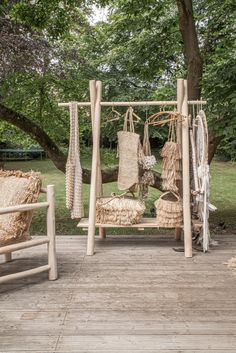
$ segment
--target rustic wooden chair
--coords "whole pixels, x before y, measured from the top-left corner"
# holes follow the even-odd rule
[[[47,236],[23,241],[7,245],[1,246],[0,249],[0,256],[2,253],[5,257],[5,262],[8,262],[12,260],[12,253],[15,251],[37,246],[44,244],[48,245],[47,249],[48,253],[48,264],[20,272],[13,273],[8,275],[0,276],[0,284],[13,280],[19,279],[33,275],[41,272],[48,271],[49,275],[49,280],[56,280],[58,275],[57,274],[57,262],[56,258],[55,235],[55,213],[54,190],[54,185],[48,185],[46,189],[41,188],[40,192],[41,192],[46,194],[46,201],[44,202],[28,203],[5,207],[0,208],[0,215],[10,214],[18,212],[31,212],[34,210],[41,208],[47,208]]]

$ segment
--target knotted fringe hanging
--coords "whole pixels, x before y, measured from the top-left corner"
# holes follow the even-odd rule
[[[181,180],[181,162],[180,164],[181,155],[180,148],[176,141],[175,122],[172,120],[170,124],[168,140],[163,147],[161,153],[161,157],[163,157],[161,179],[162,177],[162,186],[163,190],[167,190],[175,192],[178,192],[178,188],[176,184],[176,180]]]
[[[71,219],[84,217],[83,199],[82,186],[82,170],[80,160],[79,137],[78,114],[77,102],[70,102],[70,141],[69,146],[68,157],[66,165],[66,207],[71,210]]]
[[[134,126],[132,112],[133,110],[130,106],[125,115],[123,131],[118,131],[118,151],[119,161],[118,184],[118,189],[122,191],[131,189],[135,187],[139,182],[139,169],[140,139],[139,135],[134,132]],[[128,123],[129,125],[129,132],[128,129]]]

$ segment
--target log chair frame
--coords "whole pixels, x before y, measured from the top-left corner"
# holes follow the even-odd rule
[[[0,247],[0,256],[2,253],[5,257],[5,262],[12,261],[12,252],[40,245],[47,244],[48,262],[46,265],[41,266],[27,270],[10,274],[8,275],[0,276],[0,284],[13,280],[27,277],[41,272],[48,271],[49,280],[55,280],[58,278],[57,265],[56,253],[55,230],[55,212],[54,189],[54,185],[48,185],[46,189],[42,188],[41,192],[46,194],[46,202],[40,202],[28,204],[23,204],[4,208],[0,208],[0,215],[5,214],[22,211],[28,211],[43,208],[47,208],[47,213],[46,217],[47,221],[47,236],[41,237],[37,239],[33,239],[14,244],[9,245]]]

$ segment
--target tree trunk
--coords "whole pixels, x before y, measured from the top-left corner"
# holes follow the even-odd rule
[[[188,93],[189,99],[191,100],[200,99],[201,92],[200,85],[202,77],[202,73],[203,67],[201,55],[199,47],[197,34],[193,12],[192,0],[177,0],[177,4],[179,13],[179,26],[183,41],[184,45],[184,51],[187,67]]]
[[[224,137],[223,135],[219,136],[218,136],[214,134],[209,134],[209,139],[208,156],[208,163],[210,164],[214,156],[218,146]]]
[[[55,143],[42,128],[25,116],[10,109],[1,104],[0,105],[0,119],[6,121],[11,124],[19,128],[38,142],[43,149],[47,152],[47,154],[57,168],[63,172],[65,172],[66,160],[67,158]],[[102,170],[102,179],[103,183],[107,183],[117,181],[118,175],[118,167],[113,167],[113,168]],[[91,171],[87,169],[83,169],[83,182],[90,185],[91,175]],[[161,189],[161,181],[160,174],[156,172],[153,172],[155,182],[153,186],[154,188]]]
[[[188,98],[191,100],[195,100],[200,99],[201,95],[201,83],[203,71],[203,63],[200,51],[199,46],[195,22],[193,14],[193,9],[192,0],[176,0],[178,8],[179,16],[179,26],[183,41],[184,47],[184,52],[186,61],[187,69],[188,91]],[[217,136],[213,134],[209,133],[209,140],[208,155],[209,163],[211,162],[217,149],[217,148],[223,137],[224,136]]]

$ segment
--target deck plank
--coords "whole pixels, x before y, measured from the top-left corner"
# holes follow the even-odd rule
[[[0,328],[0,353],[17,352],[41,353],[45,352],[112,353],[124,352],[129,353],[175,353],[235,353],[236,341],[236,278],[233,271],[227,268],[225,264],[230,258],[236,255],[236,237],[232,235],[216,236],[220,243],[207,254],[195,251],[192,259],[185,259],[183,253],[175,252],[172,248],[184,246],[173,239],[173,234],[138,236],[111,236],[104,240],[96,239],[96,254],[91,257],[86,257],[86,236],[63,236],[57,238],[58,267],[60,276],[58,280],[49,282],[46,273],[0,285],[0,321],[4,323]],[[1,275],[45,264],[47,260],[44,247],[27,249],[14,254],[14,261],[10,263],[0,264]]]

